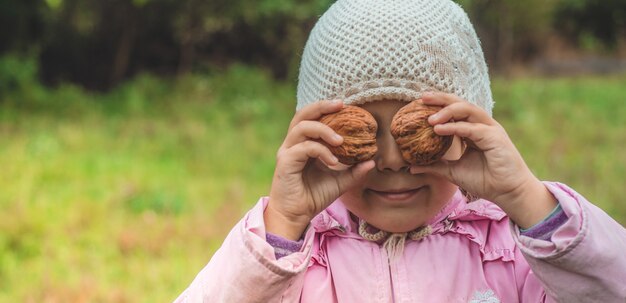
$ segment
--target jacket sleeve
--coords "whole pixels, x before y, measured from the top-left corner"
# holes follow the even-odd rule
[[[626,302],[626,229],[604,212],[570,188],[560,183],[545,182],[546,186],[558,201],[568,217],[567,221],[555,230],[550,241],[541,240],[521,235],[518,226],[511,225],[514,239],[531,268],[527,281],[531,284],[525,287],[525,297],[543,298],[547,302]],[[536,276],[537,284],[532,276]]]
[[[301,250],[277,260],[272,246],[266,242],[265,229],[263,219],[263,212],[267,204],[267,198],[262,198],[231,231],[221,246],[215,253],[207,265],[201,271],[186,290],[175,300],[176,303],[193,302],[298,302],[303,284],[304,273],[309,263],[314,234],[313,228],[306,232],[303,245]]]

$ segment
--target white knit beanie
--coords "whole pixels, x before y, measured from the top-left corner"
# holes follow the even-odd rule
[[[437,91],[455,94],[483,108],[491,115],[493,103],[488,72],[479,40],[466,14],[461,7],[449,0],[338,0],[320,18],[310,34],[302,56],[297,93],[297,109],[319,100],[341,99],[347,104],[360,104],[376,100],[391,99],[410,101],[418,99],[424,91]]]

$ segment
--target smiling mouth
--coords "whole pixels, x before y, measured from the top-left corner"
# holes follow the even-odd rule
[[[419,187],[421,188],[409,189],[394,190],[384,191],[380,191],[372,189],[369,189],[370,192],[379,197],[385,200],[390,201],[395,201],[400,202],[409,200],[415,196],[423,187]]]

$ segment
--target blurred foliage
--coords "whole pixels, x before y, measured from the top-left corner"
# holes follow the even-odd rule
[[[619,43],[625,43],[626,35],[626,1],[620,0],[560,0],[563,2],[555,13],[554,22],[571,41],[587,49],[591,49],[601,47],[611,50],[619,47]],[[599,43],[591,44],[587,41],[597,39]]]
[[[542,55],[552,46],[548,41],[556,36],[560,43],[566,43],[570,48],[584,52],[593,51],[604,55],[618,52],[619,47],[624,48],[626,41],[626,1],[620,0],[530,0],[523,1],[509,0],[457,0],[466,9],[477,29],[478,34],[482,41],[488,61],[495,70],[502,70],[512,63],[523,63]]]
[[[283,0],[239,0],[235,1],[225,0],[206,1],[196,0],[116,0],[104,1],[90,0],[0,1],[0,39],[5,42],[0,47],[0,54],[8,52],[27,52],[34,53],[41,66],[41,76],[45,83],[52,84],[68,81],[79,83],[87,88],[106,89],[120,83],[128,76],[146,71],[162,74],[185,74],[196,68],[201,70],[208,65],[227,65],[239,61],[265,66],[271,69],[275,76],[286,78],[290,72],[288,66],[297,59],[295,50],[303,45],[308,32],[315,20],[330,4],[330,0],[289,1]]]
[[[554,34],[554,30],[558,31],[558,27],[553,28],[551,23],[554,15],[555,9],[560,5],[562,0],[527,0],[523,1],[513,0],[459,0],[458,2],[464,7],[474,24],[481,41],[490,66],[496,69],[503,69],[513,62],[518,61],[527,61],[538,55],[546,45],[545,41],[548,36]]]
[[[239,62],[261,66],[269,70],[276,79],[295,79],[300,54],[309,31],[317,19],[334,1],[330,0],[213,0],[209,1],[193,0],[7,0],[0,3],[0,55],[11,53],[28,54],[35,58],[41,68],[40,78],[48,85],[70,81],[90,89],[109,89],[135,74],[150,72],[162,75],[186,74],[193,71],[206,72],[217,66],[223,67]],[[614,51],[626,43],[626,2],[619,0],[457,0],[468,12],[483,42],[488,62],[495,70],[504,69],[512,63],[528,61],[542,54],[549,45],[546,41],[551,36],[561,37],[573,46],[586,50],[600,49]]]
[[[24,92],[27,88],[33,84],[38,84],[38,65],[36,60],[31,57],[27,57],[11,55],[7,55],[0,57],[0,97],[3,93],[14,92]]]

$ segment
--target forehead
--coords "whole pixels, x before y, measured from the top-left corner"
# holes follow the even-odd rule
[[[391,120],[397,111],[408,103],[407,102],[393,99],[386,99],[384,100],[368,102],[360,105],[358,105],[372,114],[376,120],[382,121]]]

